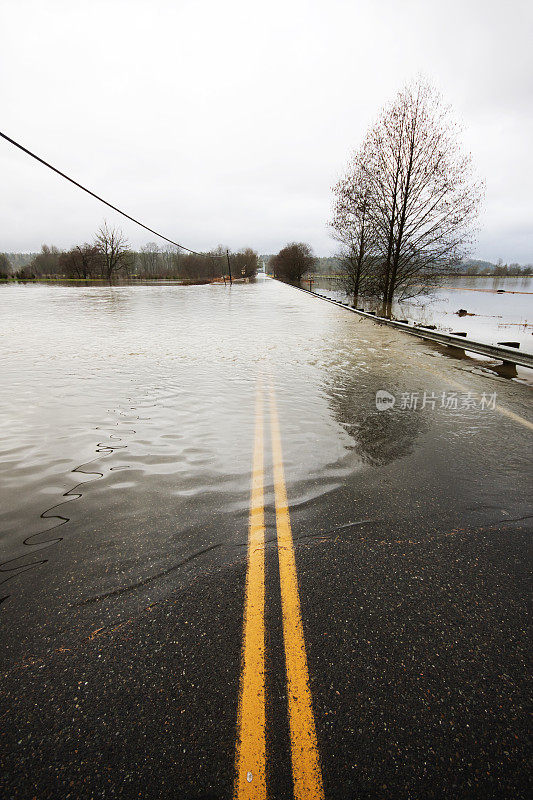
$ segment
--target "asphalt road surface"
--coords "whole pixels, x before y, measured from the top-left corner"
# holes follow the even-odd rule
[[[13,292],[10,314],[47,315],[56,360],[42,356],[28,320],[28,351],[5,358],[10,381],[0,398],[12,415],[1,431],[14,437],[1,471],[5,554],[0,588],[3,637],[0,798],[156,798],[264,800],[339,798],[524,798],[528,795],[528,596],[531,520],[531,387],[493,374],[483,361],[453,359],[441,349],[382,326],[264,277],[253,284],[232,287],[47,288]],[[382,411],[376,404],[376,393],[388,392],[390,402]]]

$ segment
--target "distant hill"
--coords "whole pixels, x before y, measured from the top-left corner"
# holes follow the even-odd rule
[[[457,268],[459,270],[470,267],[478,267],[480,270],[483,269],[493,270],[496,266],[494,263],[487,261],[475,259],[464,259]]]

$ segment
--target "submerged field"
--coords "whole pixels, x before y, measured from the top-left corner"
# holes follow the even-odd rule
[[[444,285],[429,295],[393,304],[393,316],[425,324],[435,324],[441,329],[447,331],[464,331],[471,337],[492,344],[505,340],[519,341],[522,350],[533,353],[533,277],[481,277],[446,277]],[[346,297],[340,289],[338,281],[317,278],[312,288],[332,297]],[[375,310],[377,305],[363,299],[359,305],[367,310]],[[467,310],[467,315],[460,316],[456,313],[461,309]],[[302,285],[308,289],[308,284],[303,280]]]

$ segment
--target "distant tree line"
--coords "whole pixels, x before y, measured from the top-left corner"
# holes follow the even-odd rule
[[[188,282],[207,282],[226,279],[231,268],[233,278],[250,278],[256,274],[259,263],[258,253],[249,248],[230,254],[229,266],[226,251],[221,247],[208,253],[196,254],[186,252],[172,245],[159,246],[152,241],[137,251],[132,250],[125,236],[119,228],[113,227],[104,222],[92,242],[74,246],[67,250],[61,250],[54,246],[43,245],[40,252],[24,259],[22,254],[0,254],[0,278],[14,277],[20,279],[59,278],[87,280],[91,279],[112,280],[116,278],[157,280],[176,279]]]
[[[0,253],[0,279],[7,279],[11,274],[11,266],[10,261],[6,253]]]
[[[450,265],[446,271],[448,275],[491,276],[533,276],[533,264],[520,265],[517,261],[506,265],[500,258],[497,263],[483,260],[466,259]],[[326,277],[331,276],[338,277],[342,275],[343,264],[340,257],[316,257],[313,269],[315,274]],[[272,256],[262,256],[267,262]]]
[[[509,264],[504,264],[501,258],[496,264],[479,261],[470,260],[464,264],[460,264],[457,271],[466,275],[495,276],[528,276],[533,275],[533,264],[522,266],[516,262]]]
[[[474,178],[470,155],[461,153],[456,127],[436,90],[421,79],[403,89],[391,103],[382,110],[376,122],[368,131],[361,146],[353,155],[345,174],[334,188],[334,205],[331,225],[335,237],[341,246],[340,259],[344,285],[356,306],[360,296],[380,298],[385,316],[390,314],[393,299],[412,297],[438,282],[440,276],[458,264],[473,239],[472,231],[482,196],[482,185]]]

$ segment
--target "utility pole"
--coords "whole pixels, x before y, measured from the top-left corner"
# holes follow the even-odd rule
[[[227,255],[227,259],[229,274],[229,280],[231,286],[232,284],[231,264],[230,261],[229,250],[226,251]]]

